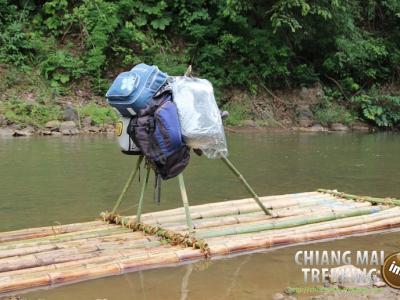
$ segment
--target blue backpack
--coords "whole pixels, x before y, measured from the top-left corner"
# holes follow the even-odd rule
[[[189,149],[182,139],[181,130],[177,109],[175,104],[172,100],[172,93],[168,86],[164,86],[153,98],[150,104],[144,109],[138,111],[137,115],[132,117],[128,127],[127,132],[136,145],[140,148],[141,154],[145,156],[147,160],[153,168],[156,174],[165,180],[176,176],[183,171],[189,162],[190,156]]]
[[[121,115],[127,117],[132,116],[137,114],[139,110],[145,108],[150,102],[153,96],[166,82],[168,75],[160,71],[157,66],[150,66],[142,63],[137,65],[130,71],[119,74],[112,84],[106,94],[106,97],[110,105],[118,110]]]

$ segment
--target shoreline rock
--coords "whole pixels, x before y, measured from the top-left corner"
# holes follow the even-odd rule
[[[77,126],[74,121],[64,121],[60,123],[59,132],[63,134],[64,135],[74,135],[79,134],[79,130],[78,130]]]
[[[344,131],[349,131],[350,129],[349,127],[341,123],[333,123],[330,125],[330,129],[333,131],[339,131],[343,132]]]

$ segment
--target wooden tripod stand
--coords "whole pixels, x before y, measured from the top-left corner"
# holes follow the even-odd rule
[[[221,159],[229,169],[237,176],[239,180],[245,187],[262,210],[268,215],[272,215],[271,211],[267,209],[264,205],[260,200],[258,196],[243,176],[227,157],[222,154]],[[189,229],[189,233],[194,233],[194,228],[193,223],[190,212],[189,203],[186,190],[183,175],[182,173],[178,175],[179,185],[183,205],[185,212],[187,225]],[[112,211],[112,214],[115,214],[119,207],[129,187],[139,171],[142,162],[144,157],[141,155],[138,159],[135,167],[132,171]],[[142,185],[141,190],[136,216],[136,222],[140,224],[144,198],[144,194],[146,190],[148,183],[150,172],[151,171],[150,166],[147,166],[145,179]]]

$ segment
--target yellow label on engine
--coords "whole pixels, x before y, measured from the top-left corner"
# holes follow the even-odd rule
[[[121,136],[123,131],[123,123],[122,121],[118,121],[115,127],[115,132],[117,136]]]

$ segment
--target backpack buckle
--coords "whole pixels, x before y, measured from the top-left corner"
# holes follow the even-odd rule
[[[152,117],[151,119],[148,119],[146,123],[146,131],[147,133],[151,133],[154,132],[156,124],[155,125],[155,121]]]

